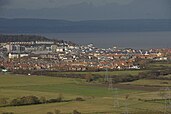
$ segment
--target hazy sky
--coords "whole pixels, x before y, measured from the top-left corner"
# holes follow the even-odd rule
[[[102,19],[100,20],[107,19],[171,19],[171,0],[0,0],[0,17],[15,18],[37,18],[56,19],[77,20],[93,20]]]
[[[127,4],[133,1],[133,0],[0,0],[1,4],[4,4],[5,2],[6,1],[11,1],[7,3],[9,4],[8,5],[4,5],[4,7],[9,8],[21,8],[32,9],[47,8],[54,8],[66,6],[73,4],[76,4],[84,2],[91,3],[92,3],[92,4],[97,6],[106,4],[111,3]]]

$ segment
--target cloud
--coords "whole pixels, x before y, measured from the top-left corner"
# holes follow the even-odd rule
[[[9,4],[11,0],[0,0],[0,7],[1,7],[5,6]]]
[[[103,2],[106,4],[99,5],[102,0],[97,1],[97,0],[86,0],[26,0],[16,0],[12,0],[16,3],[12,2],[7,6],[14,5],[16,6],[14,7],[5,11],[1,12],[0,16],[4,17],[13,18],[40,18],[57,19],[78,20],[90,20],[105,19],[103,20],[112,19],[171,19],[171,0],[127,0],[130,2],[129,3],[124,2],[125,0],[119,0],[123,3],[122,4],[115,1],[120,1],[118,0],[108,0],[108,2]],[[5,1],[7,0],[0,0],[0,3]],[[2,4],[7,5],[8,1],[7,3]],[[23,8],[22,10],[19,8]],[[93,2],[88,2],[91,1]],[[61,7],[56,7],[59,6]]]
[[[48,8],[55,8],[67,6],[75,4],[83,3],[81,2],[91,3],[96,6],[108,4],[112,3],[116,3],[125,4],[129,3],[134,0],[1,0],[0,1],[2,1],[3,3],[0,2],[0,4],[5,5],[8,5],[7,7],[4,8],[15,9],[19,8],[32,9]],[[9,6],[8,3],[10,1],[10,2]]]
[[[4,9],[4,6],[6,6],[10,4],[11,0],[0,0],[0,13],[2,13]]]

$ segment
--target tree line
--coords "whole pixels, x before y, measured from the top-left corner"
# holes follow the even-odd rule
[[[26,96],[15,98],[11,100],[8,99],[10,98],[1,98],[0,100],[0,104],[2,105],[1,107],[16,106],[32,105],[41,104],[55,103],[64,102],[79,101],[85,101],[85,99],[81,97],[76,97],[75,99],[65,100],[62,94],[58,94],[60,95],[56,98],[47,99],[44,97],[30,96]]]

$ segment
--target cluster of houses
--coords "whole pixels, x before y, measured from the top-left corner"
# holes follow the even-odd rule
[[[43,41],[36,41],[32,42],[14,42],[0,43],[0,65],[9,70],[23,69],[24,70],[41,70],[64,71],[74,71],[99,70],[103,70],[107,68],[111,70],[122,69],[139,69],[141,68],[137,62],[138,59],[147,60],[154,60],[156,61],[167,60],[169,59],[167,55],[171,51],[168,49],[159,49],[141,50],[129,49],[131,48],[125,49],[121,49],[114,47],[115,48],[104,49],[95,47],[93,44],[85,45],[87,46],[81,45],[72,44],[65,42]]]

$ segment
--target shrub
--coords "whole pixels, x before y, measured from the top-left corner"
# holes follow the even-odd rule
[[[47,114],[53,114],[53,112],[47,112]]]
[[[63,94],[60,93],[58,96],[58,100],[59,98],[61,102],[64,98]]]
[[[55,111],[55,114],[60,114],[62,112],[59,110],[55,109],[54,113]]]
[[[61,99],[57,98],[55,99],[51,99],[46,102],[49,103],[61,102]]]
[[[25,96],[20,98],[14,99],[12,100],[10,104],[13,106],[18,106],[25,105],[38,104],[40,103],[40,101],[38,97],[34,96]]]
[[[73,114],[80,114],[82,113],[76,110],[73,110]]]
[[[45,97],[40,97],[40,102],[42,103],[46,103],[46,101],[47,101]]]
[[[7,105],[5,104],[9,104],[8,103],[9,98],[1,98],[0,100],[0,104]]]
[[[15,114],[12,112],[2,112],[2,114]]]
[[[79,101],[85,101],[83,98],[79,97],[78,97],[74,100]]]
[[[49,103],[62,102],[64,98],[63,96],[64,95],[60,93],[58,96],[58,98],[54,99],[47,100],[46,102]]]

